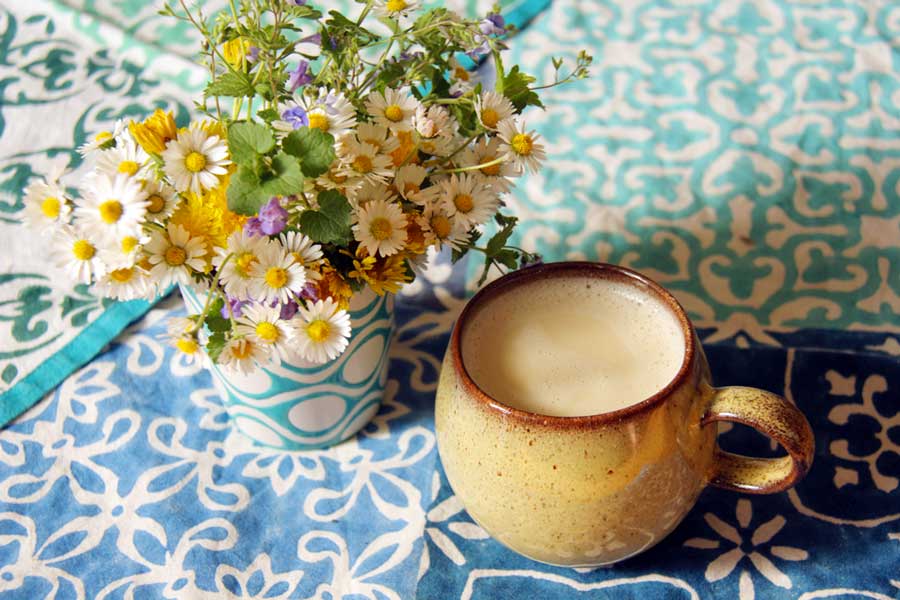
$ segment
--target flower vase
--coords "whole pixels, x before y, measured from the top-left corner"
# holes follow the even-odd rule
[[[368,423],[378,410],[384,393],[388,368],[388,351],[393,329],[393,295],[378,296],[368,288],[352,297],[349,310],[352,332],[347,349],[337,358],[324,364],[315,364],[298,357],[262,368],[258,367],[248,375],[206,361],[215,385],[232,420],[238,430],[258,444],[285,450],[300,450],[328,447],[352,436]],[[205,295],[198,295],[191,289],[181,286],[182,296],[191,314],[203,311]]]

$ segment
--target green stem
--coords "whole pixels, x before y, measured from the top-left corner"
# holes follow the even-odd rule
[[[436,171],[435,174],[448,174],[479,170],[485,168],[503,163],[505,161],[505,157],[499,157],[494,160],[476,165]]]

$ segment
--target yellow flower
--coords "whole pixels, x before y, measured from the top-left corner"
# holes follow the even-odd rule
[[[325,260],[320,268],[319,277],[316,283],[318,296],[322,298],[330,297],[338,304],[341,309],[349,310],[349,301],[353,294],[352,288],[336,270]]]
[[[223,140],[227,140],[227,131],[222,122],[214,120],[204,120],[198,123],[201,129],[211,136],[214,135]]]
[[[407,232],[406,249],[409,253],[416,254],[421,254],[427,251],[427,244],[426,235],[419,222],[417,215],[406,214],[407,224],[406,230]]]
[[[377,257],[369,256],[364,248],[360,246],[353,261],[354,269],[348,274],[352,278],[367,283],[376,294],[381,295],[388,293],[397,293],[400,289],[402,284],[410,281],[405,262],[405,255],[400,253],[387,257]]]
[[[166,112],[161,109],[157,109],[154,113],[140,124],[132,120],[129,125],[129,131],[141,147],[150,154],[158,154],[165,150],[167,142],[177,137],[177,129],[172,112]]]
[[[233,232],[242,227],[247,218],[228,210],[226,192],[230,174],[224,178],[222,185],[207,191],[201,196],[191,193],[182,194],[185,200],[171,217],[170,222],[182,226],[194,237],[200,237],[206,242],[207,252],[204,258],[209,264],[217,248],[224,248],[227,244],[227,237]]]
[[[395,133],[400,145],[390,154],[394,166],[399,167],[407,163],[411,163],[415,164],[419,162],[417,153],[412,158],[408,158],[416,149],[416,145],[411,131],[399,131]]]
[[[225,59],[228,63],[234,67],[240,67],[249,51],[251,45],[250,42],[241,38],[236,38],[227,42],[223,45],[222,52]]]

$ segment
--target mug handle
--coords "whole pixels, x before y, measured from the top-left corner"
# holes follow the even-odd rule
[[[814,454],[814,437],[807,419],[794,405],[778,395],[756,388],[735,386],[716,389],[711,403],[701,421],[701,426],[720,421],[728,421],[750,426],[774,440],[787,451],[788,456],[777,458],[756,458],[733,454],[716,447],[712,475],[710,481],[712,485],[730,490],[756,494],[767,494],[781,492],[793,486],[807,473],[811,466]]]

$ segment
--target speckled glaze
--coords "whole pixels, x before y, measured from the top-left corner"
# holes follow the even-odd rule
[[[435,421],[440,456],[450,484],[474,520],[498,540],[523,555],[552,565],[593,566],[617,562],[648,549],[672,531],[690,510],[701,490],[708,484],[753,493],[773,493],[790,487],[810,468],[813,452],[813,437],[807,421],[797,409],[778,396],[751,388],[712,388],[706,356],[683,310],[668,292],[644,276],[624,268],[596,263],[552,263],[512,273],[488,285],[471,300],[456,323],[444,361],[437,393]],[[468,375],[461,357],[461,338],[468,316],[507,288],[534,280],[572,276],[616,278],[663,299],[681,321],[685,338],[685,359],[676,377],[654,396],[621,410],[584,417],[552,417],[522,411],[503,404],[483,393]],[[790,455],[781,459],[756,459],[724,453],[717,448],[715,420],[737,421],[754,427],[778,441]]]

